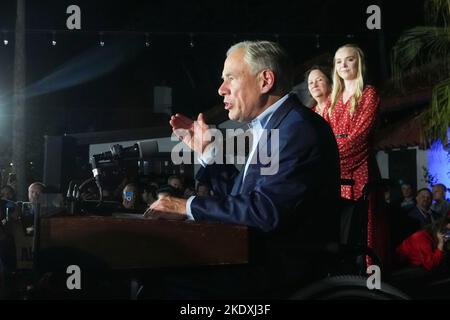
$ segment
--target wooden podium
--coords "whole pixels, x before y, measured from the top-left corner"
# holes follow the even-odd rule
[[[103,262],[112,270],[130,270],[156,268],[244,264],[249,262],[249,233],[247,227],[221,224],[214,224],[179,221],[149,220],[133,214],[116,214],[112,216],[65,216],[46,218],[42,218],[40,224],[39,247],[39,254],[54,250],[61,252],[65,250],[74,251],[93,257]]]

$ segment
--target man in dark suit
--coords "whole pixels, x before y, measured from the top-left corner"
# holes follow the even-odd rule
[[[322,118],[302,105],[295,96],[289,94],[292,84],[292,69],[287,56],[278,44],[266,41],[244,41],[233,46],[228,50],[222,75],[223,82],[218,91],[224,99],[224,104],[231,120],[250,123],[254,141],[249,156],[240,172],[231,164],[220,164],[219,146],[206,138],[209,128],[201,114],[193,121],[179,114],[172,116],[170,123],[178,137],[200,155],[201,169],[197,175],[198,180],[209,183],[213,189],[214,197],[192,197],[186,200],[172,197],[165,197],[155,202],[144,214],[148,217],[218,222],[247,225],[259,231],[263,256],[264,271],[269,270],[266,283],[292,283],[303,277],[310,276],[311,262],[318,260],[324,253],[313,249],[338,239],[339,217],[336,210],[339,197],[339,163],[337,146],[331,129]],[[272,162],[262,161],[263,153],[271,156]]]
[[[409,217],[412,223],[416,223],[415,227],[411,233],[413,233],[427,225],[442,217],[440,215],[431,209],[432,199],[432,195],[431,191],[427,188],[423,188],[417,191],[416,200],[416,205],[407,213],[408,219]]]

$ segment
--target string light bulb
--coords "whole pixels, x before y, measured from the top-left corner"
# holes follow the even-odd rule
[[[150,47],[149,33],[146,33],[145,36],[145,45],[147,48]]]
[[[7,36],[7,32],[5,31],[3,31],[3,42],[5,46],[7,46],[9,42]]]
[[[105,43],[103,37],[103,32],[99,32],[99,36],[100,40],[99,41],[99,45],[102,47],[104,47]]]
[[[319,49],[320,47],[320,35],[318,34],[315,35],[316,41],[316,48]]]
[[[56,44],[56,38],[54,30],[52,33],[52,41],[51,42],[52,46],[56,46],[57,42]]]
[[[192,33],[190,33],[190,41],[189,46],[192,48],[196,47],[195,46],[194,38],[194,34]]]

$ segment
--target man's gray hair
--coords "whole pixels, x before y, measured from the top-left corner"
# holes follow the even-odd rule
[[[286,92],[288,92],[292,89],[293,83],[293,79],[292,66],[288,55],[282,47],[278,43],[267,41],[242,41],[230,47],[227,52],[227,57],[233,52],[238,49],[244,49],[245,52],[244,59],[249,66],[253,75],[265,69],[269,69],[273,71],[275,75],[275,90]]]

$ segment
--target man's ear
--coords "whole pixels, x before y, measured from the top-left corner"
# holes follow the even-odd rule
[[[275,82],[275,75],[273,71],[269,69],[264,69],[260,74],[261,93],[267,93],[273,89]]]

